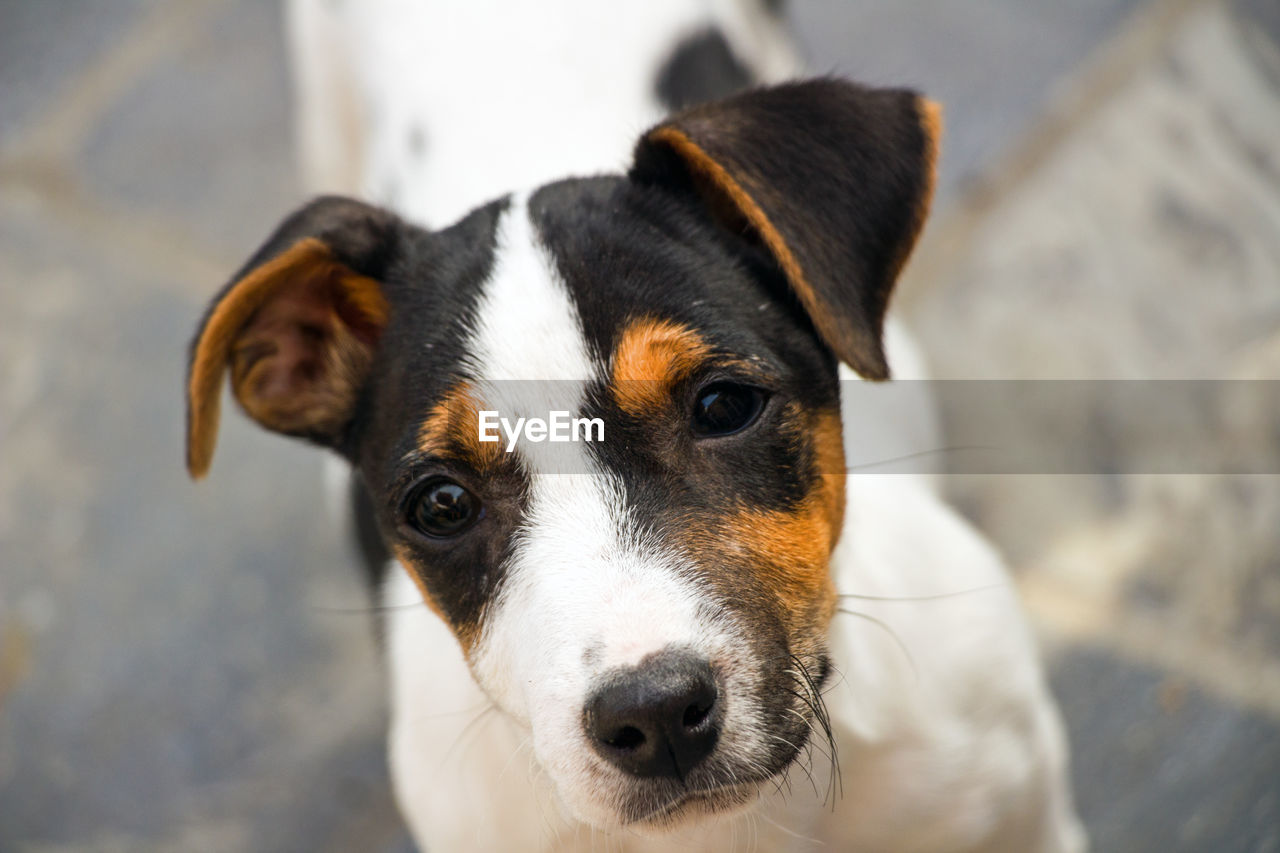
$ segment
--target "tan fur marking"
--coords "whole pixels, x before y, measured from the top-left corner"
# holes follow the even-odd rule
[[[479,441],[478,414],[483,405],[470,383],[463,381],[453,385],[427,415],[418,430],[418,449],[424,453],[445,458],[460,458],[481,475],[500,460],[502,443],[483,443]],[[479,635],[479,624],[457,624],[449,619],[417,569],[413,552],[403,545],[395,545],[392,551],[413,580],[428,608],[450,627],[468,658]]]
[[[939,151],[943,130],[943,107],[937,102],[921,97],[916,99],[917,110],[924,138],[924,164],[925,184],[915,211],[909,234],[890,270],[893,280],[898,277],[911,253],[928,217],[937,181]]]
[[[745,560],[751,574],[751,581],[778,603],[785,631],[794,648],[808,648],[833,617],[838,600],[830,569],[830,556],[837,543],[843,523],[845,504],[844,454],[839,412],[821,411],[808,418],[806,429],[812,438],[814,483],[808,497],[794,511],[744,508],[727,515],[696,520],[688,529],[688,543],[696,554],[723,554]]]
[[[632,322],[621,334],[612,359],[612,391],[619,407],[632,416],[639,417],[664,405],[674,385],[688,376],[709,357],[711,350],[699,335],[690,328],[670,321],[647,318]]]
[[[429,413],[419,428],[418,448],[425,453],[445,457],[461,457],[480,473],[498,462],[502,454],[502,442],[479,442],[479,411],[484,406],[469,383],[461,382],[451,388]]]
[[[187,443],[187,464],[190,475],[197,480],[206,475],[212,459],[219,425],[221,383],[236,335],[272,294],[280,280],[297,275],[329,257],[329,250],[318,240],[310,238],[298,242],[284,253],[259,267],[236,284],[218,304],[203,329],[193,357],[188,386],[189,417]]]
[[[754,568],[754,580],[780,607],[784,628],[788,637],[795,638],[809,635],[824,628],[834,613],[836,604],[835,590],[829,567],[829,558],[839,531],[831,529],[827,507],[820,490],[795,511],[744,509],[715,524],[719,548],[737,552],[748,558]]]
[[[832,533],[831,549],[835,547],[835,542],[843,525],[845,506],[845,494],[847,473],[843,443],[843,425],[838,411],[821,411],[811,419],[810,433],[813,441],[815,466],[821,485],[821,501],[826,518],[827,527]]]
[[[251,416],[269,428],[287,432],[327,426],[347,413],[334,411],[354,399],[354,387],[371,357],[372,340],[387,321],[388,306],[377,281],[358,275],[334,259],[329,248],[317,238],[303,238],[280,255],[254,269],[231,288],[214,309],[202,331],[193,356],[188,385],[187,469],[195,480],[208,474],[219,430],[221,380],[231,362],[235,395]],[[266,363],[277,347],[264,334],[250,334],[246,340],[241,334],[276,298],[299,299],[296,290],[330,286],[332,302],[316,321],[333,338],[324,355],[324,371],[334,384],[298,400],[282,400],[258,393],[267,379]]]
[[[808,430],[813,443],[815,480],[813,489],[798,511],[744,510],[727,520],[724,534],[757,559],[762,584],[782,606],[788,634],[796,638],[825,626],[835,612],[837,598],[829,567],[830,555],[837,543],[843,522],[845,503],[844,455],[841,421],[837,411],[823,411],[810,416]]]

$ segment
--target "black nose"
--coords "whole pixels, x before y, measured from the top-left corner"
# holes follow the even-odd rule
[[[686,651],[663,651],[645,658],[637,667],[616,673],[586,703],[585,722],[587,733],[599,753],[617,767],[637,777],[664,777],[683,778],[714,750],[719,734],[721,706],[713,672],[706,661]]]

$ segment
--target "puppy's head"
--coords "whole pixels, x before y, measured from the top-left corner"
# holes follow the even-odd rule
[[[744,803],[792,762],[822,721],[817,691],[828,671],[825,637],[836,600],[827,565],[842,526],[844,478],[836,368],[841,359],[871,380],[887,377],[880,329],[892,286],[924,220],[932,186],[938,113],[914,94],[822,80],[757,91],[681,113],[643,136],[628,176],[566,180],[488,204],[446,230],[430,233],[356,201],[322,198],[291,216],[214,301],[193,344],[189,385],[188,468],[201,477],[212,459],[223,374],[244,410],[265,427],[330,447],[351,460],[371,496],[387,545],[419,585],[424,602],[452,628],[480,685],[499,707],[529,728],[537,757],[571,813],[594,824],[658,827]],[[562,412],[602,424],[559,444],[530,433],[482,442],[481,411],[515,422]]]

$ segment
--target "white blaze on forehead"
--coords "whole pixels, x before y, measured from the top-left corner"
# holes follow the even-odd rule
[[[573,418],[581,412],[586,381],[595,374],[577,311],[547,249],[541,243],[529,216],[526,194],[514,196],[498,227],[493,271],[478,301],[473,332],[468,348],[482,406],[514,424],[518,418],[547,418],[552,411],[568,411]],[[584,449],[577,444],[521,441],[517,446],[531,472],[592,471]]]
[[[594,373],[577,312],[549,253],[541,243],[529,215],[526,193],[513,196],[498,225],[493,269],[478,302],[470,350],[482,380],[586,380]]]
[[[587,647],[602,643],[593,669],[630,664],[670,643],[696,644],[705,628],[696,625],[697,594],[692,584],[680,577],[679,564],[664,548],[633,531],[617,480],[590,457],[586,442],[538,443],[520,440],[515,451],[531,475],[527,511],[510,558],[502,597],[486,619],[486,656],[501,670],[518,661],[515,671],[550,673],[569,664],[579,680]],[[507,418],[547,416],[550,411],[567,410],[574,416],[582,414],[584,382],[597,374],[571,297],[529,218],[526,196],[514,197],[499,225],[494,268],[479,301],[469,350],[481,404]]]

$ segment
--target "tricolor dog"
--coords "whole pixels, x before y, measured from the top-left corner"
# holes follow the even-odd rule
[[[297,4],[303,70],[325,53],[320,32],[352,16],[373,16],[330,57],[355,75],[341,91],[400,87],[356,111],[376,129],[358,140],[355,169],[383,204],[325,195],[289,216],[214,299],[192,343],[188,392],[188,469],[201,478],[212,463],[224,376],[243,411],[264,427],[332,449],[353,468],[361,530],[376,573],[391,685],[390,756],[396,795],[414,836],[426,851],[621,850],[1082,851],[1084,843],[1068,792],[1064,735],[1000,558],[920,481],[846,474],[841,377],[889,378],[883,326],[891,291],[928,214],[940,132],[939,108],[912,92],[822,79],[756,88],[688,107],[638,133],[624,169],[596,175],[617,128],[606,127],[565,179],[511,188],[449,222],[430,218],[457,200],[470,170],[480,188],[542,143],[560,166],[595,119],[590,105],[609,99],[615,64],[640,62],[599,29],[564,62],[593,51],[596,77],[547,95],[553,113],[466,153],[440,121],[467,121],[447,104],[494,108],[460,66],[455,78],[398,78],[413,48],[459,55],[451,40],[480,45],[485,31],[396,10],[402,3]],[[625,33],[655,51],[663,15],[680,20],[667,33],[710,42],[686,3],[652,2],[616,14],[643,13]],[[556,27],[522,31],[521,16],[552,3],[506,6],[513,20],[490,20],[495,45],[529,51]],[[711,46],[745,74],[764,63],[731,28]],[[304,135],[349,109],[319,105],[304,92]],[[418,173],[402,164],[417,151],[440,161]],[[653,79],[663,62],[646,62],[625,79]],[[312,163],[323,162],[332,139],[313,143]],[[573,4],[587,19],[614,4]],[[391,158],[383,133],[404,141],[405,151]],[[479,77],[495,73],[478,46]],[[619,104],[634,93],[618,82]]]

